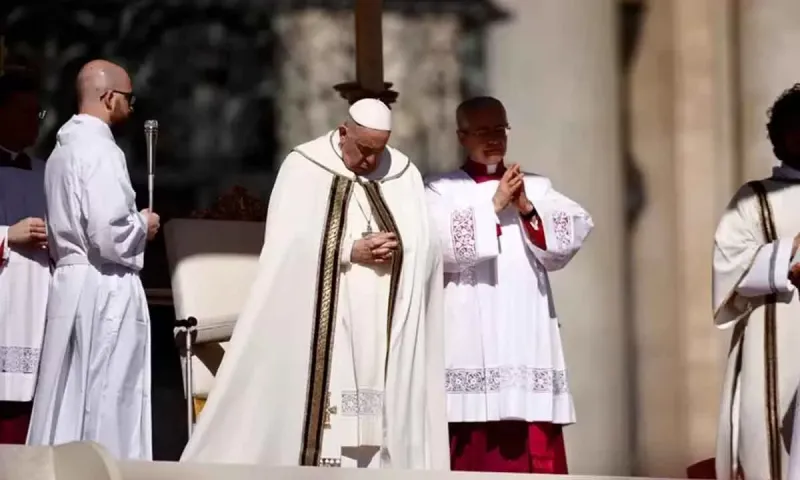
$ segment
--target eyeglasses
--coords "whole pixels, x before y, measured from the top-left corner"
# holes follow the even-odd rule
[[[123,96],[126,100],[129,106],[132,107],[134,106],[136,99],[135,95],[131,92],[125,92],[117,90],[109,90],[101,96],[101,99],[110,94],[118,94]]]
[[[481,128],[473,131],[463,130],[459,130],[460,133],[471,136],[483,139],[494,138],[499,138],[506,137],[508,132],[510,129],[510,125],[504,125],[491,128]]]

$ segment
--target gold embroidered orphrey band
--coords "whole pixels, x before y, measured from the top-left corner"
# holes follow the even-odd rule
[[[327,212],[319,259],[314,321],[309,366],[309,375],[300,458],[300,466],[318,466],[320,462],[325,405],[330,377],[330,367],[333,350],[340,261],[340,250],[345,228],[345,221],[348,203],[353,185],[353,181],[334,174],[329,194]]]
[[[777,297],[774,293],[765,297],[764,312],[764,363],[765,385],[765,416],[768,442],[768,453],[770,469],[770,479],[782,479],[782,451],[780,429],[778,380],[776,307]],[[767,244],[777,240],[777,231],[775,226],[773,212],[764,185],[759,181],[753,181],[748,184],[758,197],[760,219],[763,235]],[[740,374],[746,327],[741,334],[735,374],[738,378]],[[741,476],[739,461],[731,455],[736,478]],[[731,438],[731,446],[735,442]]]
[[[370,205],[375,213],[379,229],[382,231],[395,233],[399,245],[392,259],[389,300],[387,308],[386,333],[386,350],[384,368],[384,383],[388,373],[389,356],[392,330],[392,322],[402,268],[403,260],[403,246],[401,237],[396,222],[384,199],[379,185],[373,181],[363,184]]]
[[[301,450],[300,466],[338,466],[333,459],[320,459],[326,409],[325,400],[328,394],[331,360],[333,352],[338,290],[340,248],[344,234],[347,209],[353,186],[352,180],[334,174],[328,201],[328,207],[323,240],[320,251],[315,310],[315,320],[309,366],[309,376]],[[386,351],[384,373],[387,371],[393,318],[403,261],[402,242],[396,222],[383,197],[379,185],[373,182],[362,183],[374,213],[380,230],[397,234],[399,246],[392,260],[389,299],[387,309]]]

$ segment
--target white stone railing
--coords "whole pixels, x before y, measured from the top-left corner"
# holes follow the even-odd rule
[[[89,442],[80,442],[50,447],[0,446],[0,480],[230,480],[265,480],[282,479],[305,480],[406,480],[410,478],[421,480],[518,480],[520,476],[511,474],[492,474],[457,472],[414,471],[292,467],[264,467],[237,465],[211,465],[187,463],[118,461],[114,459],[100,446]],[[531,480],[622,480],[626,477],[532,475]]]

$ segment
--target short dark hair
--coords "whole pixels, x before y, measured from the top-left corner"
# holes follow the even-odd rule
[[[38,93],[40,87],[38,77],[35,73],[28,69],[15,67],[7,67],[0,77],[0,106],[5,105],[9,98],[18,93]]]
[[[800,128],[800,83],[798,83],[783,92],[776,100],[768,112],[769,119],[767,125],[768,136],[773,146],[773,151],[775,155],[779,160],[784,161],[791,160],[785,146],[785,135],[795,128]]]

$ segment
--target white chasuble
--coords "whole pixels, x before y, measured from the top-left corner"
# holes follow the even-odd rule
[[[52,445],[75,441],[95,441],[117,458],[147,460],[152,458],[150,379],[150,333],[148,308],[139,273],[143,265],[147,231],[145,219],[137,211],[123,152],[117,146],[109,127],[99,119],[88,115],[76,115],[58,131],[56,147],[47,162],[45,177],[49,247],[55,265],[47,310],[47,323],[40,370],[28,439],[30,445]]]
[[[430,234],[422,180],[416,168],[398,151],[387,147],[374,174],[359,179],[346,169],[340,156],[338,134],[334,131],[295,149],[284,160],[271,195],[259,273],[236,328],[195,431],[181,461],[277,465],[339,466],[417,469],[450,469],[445,408],[443,353],[441,259],[437,244]],[[369,231],[394,231],[403,245],[391,264],[370,268],[349,262],[353,243]]]
[[[788,453],[792,421],[790,414],[800,376],[800,322],[800,310],[793,287],[788,279],[793,239],[800,231],[800,173],[784,166],[776,168],[770,178],[743,186],[734,197],[722,217],[715,235],[713,262],[713,295],[715,324],[721,328],[734,328],[721,402],[716,457],[717,479],[726,480],[737,477],[737,471],[750,480],[782,479],[786,477]],[[767,202],[762,202],[756,192],[763,187]],[[768,221],[762,223],[762,213]]]
[[[559,327],[547,273],[563,268],[578,251],[594,226],[589,214],[576,203],[554,190],[547,178],[525,175],[526,194],[538,213],[528,226],[512,206],[496,216],[492,200],[500,180],[492,179],[478,183],[462,169],[455,172],[429,179],[427,186],[429,204],[435,219],[435,230],[444,252],[445,296],[446,383],[448,415],[451,422],[478,422],[508,420],[569,424],[575,421],[573,400],[570,392]],[[543,243],[535,244],[528,232],[538,231]]]
[[[8,228],[16,223],[29,217],[45,219],[44,172],[45,164],[40,160],[31,158],[26,155],[16,155],[0,148],[0,401],[28,402],[33,398],[45,325],[45,315],[50,276],[49,256],[46,249],[11,247],[8,243]]]

